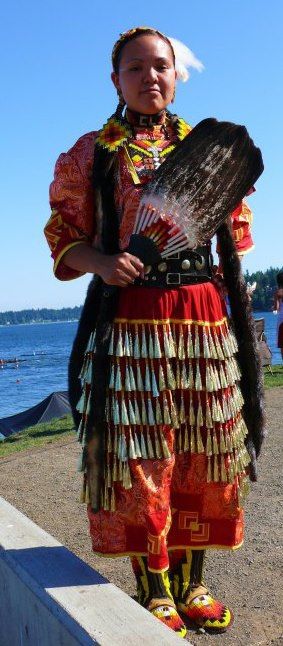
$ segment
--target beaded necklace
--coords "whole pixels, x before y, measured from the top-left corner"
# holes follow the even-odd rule
[[[164,120],[160,122],[164,127],[164,131],[166,135],[166,124],[171,125],[176,135],[177,141],[182,141],[192,128],[181,118],[176,115],[172,115],[168,111],[164,111],[155,115],[142,115],[128,111],[125,116],[120,118],[115,114],[111,116],[99,132],[96,141],[96,146],[111,154],[117,152],[122,147],[130,143],[134,136],[133,126],[131,123],[132,115],[134,115],[134,119],[139,121],[139,125],[146,128],[153,129],[156,124],[156,120]],[[145,147],[156,149],[150,151],[153,156],[158,152],[158,143],[149,145],[145,144]],[[131,118],[128,120],[127,115]],[[154,136],[154,129],[152,133]]]

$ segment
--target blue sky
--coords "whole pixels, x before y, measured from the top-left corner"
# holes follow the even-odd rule
[[[116,96],[110,80],[110,57],[112,46],[120,32],[137,25],[151,25],[185,42],[203,63],[206,69],[200,74],[194,70],[188,83],[178,85],[174,110],[193,125],[209,116],[245,124],[256,143],[262,148],[266,171],[257,183],[257,191],[248,201],[254,212],[254,230],[255,250],[245,258],[244,267],[251,271],[283,265],[282,244],[282,114],[282,33],[283,3],[279,0],[186,0],[176,3],[169,1],[154,3],[148,0],[138,3],[125,1],[101,3],[97,1],[47,0],[43,2],[11,0],[0,8],[1,99],[0,106],[1,130],[1,235],[0,310],[29,308],[74,306],[82,303],[90,276],[64,283],[53,278],[50,255],[42,231],[49,216],[48,189],[56,159],[61,151],[68,150],[82,133],[99,128],[116,107]]]

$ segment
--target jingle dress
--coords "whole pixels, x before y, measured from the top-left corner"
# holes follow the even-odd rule
[[[168,568],[168,552],[181,549],[238,548],[243,540],[243,517],[242,502],[248,488],[246,470],[249,460],[244,442],[247,430],[241,414],[243,400],[238,383],[240,375],[235,356],[238,347],[229,323],[224,299],[215,283],[209,282],[168,288],[143,287],[133,285],[120,289],[118,309],[115,316],[109,350],[111,367],[106,409],[108,432],[106,446],[103,508],[96,514],[88,504],[88,512],[93,550],[103,556],[147,555],[149,569],[158,572]],[[92,177],[94,146],[97,136],[110,140],[106,127],[98,134],[94,132],[82,136],[68,153],[60,155],[56,165],[54,180],[50,188],[51,217],[44,229],[55,261],[54,274],[63,281],[82,275],[64,265],[64,253],[73,246],[85,242],[98,246],[93,210]],[[133,226],[142,188],[151,177],[154,170],[191,129],[181,118],[173,128],[162,115],[159,123],[146,128],[131,117],[132,136],[126,143],[117,147],[115,197],[116,208],[120,218],[120,249],[126,249]],[[91,389],[92,358],[95,352],[95,329],[87,344],[81,376],[83,391],[77,408],[81,412],[80,437],[84,442],[84,427],[92,394]],[[234,235],[239,253],[244,253],[253,247],[250,232],[251,212],[244,202],[232,214]],[[87,485],[83,499],[88,502],[92,497]]]

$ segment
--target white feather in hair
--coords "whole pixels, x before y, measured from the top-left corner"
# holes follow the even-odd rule
[[[190,74],[188,68],[191,67],[195,69],[200,72],[205,68],[201,61],[199,61],[191,50],[184,44],[180,41],[174,38],[168,37],[171,43],[174,51],[175,57],[175,64],[177,75],[177,80],[181,80],[182,82],[186,82],[189,78]]]

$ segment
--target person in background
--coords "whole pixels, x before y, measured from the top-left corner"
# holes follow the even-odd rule
[[[277,283],[277,288],[274,294],[274,298],[273,313],[278,314],[277,331],[277,346],[281,351],[281,356],[283,361],[283,270],[278,273],[276,277]]]
[[[187,621],[211,631],[225,631],[233,621],[232,611],[209,592],[203,578],[204,552],[210,548],[235,550],[243,543],[243,502],[248,490],[248,466],[250,458],[245,447],[247,429],[242,414],[243,399],[239,385],[240,374],[236,359],[237,345],[228,320],[224,298],[213,277],[210,240],[193,255],[189,250],[181,252],[177,260],[180,283],[170,284],[172,270],[170,258],[156,267],[145,268],[140,259],[127,251],[143,187],[149,182],[158,167],[192,129],[185,120],[169,111],[168,106],[174,101],[177,79],[188,79],[187,66],[202,70],[202,65],[186,47],[153,28],[137,27],[122,34],[114,46],[112,56],[112,78],[119,100],[117,110],[100,130],[83,135],[68,152],[59,156],[50,190],[51,216],[44,230],[52,252],[55,276],[60,280],[74,279],[88,272],[95,275],[82,318],[86,348],[80,371],[82,390],[77,406],[78,434],[83,447],[81,469],[84,473],[82,500],[87,503],[93,551],[103,556],[129,556],[136,579],[138,600],[150,612],[180,635],[185,637]],[[98,365],[103,340],[98,321],[101,310],[112,297],[108,286],[119,287],[107,351],[109,375],[104,391],[96,395],[107,373],[105,360],[98,378],[93,378],[94,367]],[[235,242],[241,255],[253,247],[250,231],[251,210],[242,202],[231,216]],[[94,434],[91,415],[94,407],[103,408],[101,425],[106,431],[102,495],[98,505],[95,448],[99,440]],[[197,283],[191,279],[197,268]]]

